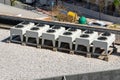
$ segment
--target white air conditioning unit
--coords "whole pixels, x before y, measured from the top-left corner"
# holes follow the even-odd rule
[[[65,31],[65,28],[60,26],[55,26],[57,25],[53,26],[53,27],[49,29],[45,32],[42,34],[42,45],[44,45],[44,41],[47,40],[51,40],[53,44],[53,47],[55,47],[55,43],[59,36],[60,35]]]
[[[77,39],[76,37],[75,44],[75,51],[77,51],[78,45],[82,45],[86,47],[87,48],[87,52],[90,52],[90,48],[91,44],[94,40],[95,39],[98,37],[98,32],[93,31],[89,30],[84,31]]]
[[[23,42],[23,36],[25,35],[26,31],[30,29],[30,28],[34,26],[34,23],[30,22],[21,22],[23,23],[19,23],[19,24],[15,26],[10,29],[10,40],[13,41],[15,40],[12,40],[13,36],[15,35],[19,35],[20,37],[21,42]]]
[[[50,27],[49,25],[42,24],[38,24],[34,26],[31,28],[31,29],[26,31],[26,44],[32,44],[28,42],[28,39],[31,38],[35,38],[36,40],[36,44],[39,45],[39,40],[42,35],[42,33],[47,31]]]
[[[99,48],[104,49],[106,54],[108,54],[108,50],[109,48],[112,44],[113,43],[115,42],[115,34],[110,33],[106,32],[105,33],[101,33],[97,39],[93,41],[93,53],[94,53],[96,48]]]
[[[58,43],[59,43],[58,46],[60,49],[61,45],[62,42],[67,43],[70,45],[70,49],[72,49],[72,45],[74,40],[78,37],[80,36],[81,32],[81,30],[80,29],[70,28],[69,29],[65,31],[62,35],[59,36]]]

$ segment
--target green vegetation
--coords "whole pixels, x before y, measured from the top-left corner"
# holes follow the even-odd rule
[[[11,6],[15,6],[15,2],[19,0],[10,0]]]
[[[116,9],[116,13],[117,11],[120,15],[120,0],[114,0],[114,2],[113,3]]]
[[[110,25],[109,28],[116,29],[120,29],[120,24],[112,24],[114,25]]]
[[[119,7],[120,5],[120,0],[114,0],[114,2],[113,2],[115,6],[115,7]]]

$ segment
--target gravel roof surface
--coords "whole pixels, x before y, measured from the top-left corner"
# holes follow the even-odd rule
[[[101,71],[108,70],[120,69],[120,56],[118,55],[111,55],[110,57],[110,61],[108,62],[94,58],[87,58],[83,56],[77,55],[71,55],[66,53],[58,52],[54,52],[50,50],[44,49],[40,49],[30,46],[23,46],[19,44],[13,43],[6,43],[2,41],[8,37],[9,37],[9,30],[0,29],[0,80],[34,80],[48,77],[59,76],[63,75],[76,74],[80,73],[80,74],[84,73]]]

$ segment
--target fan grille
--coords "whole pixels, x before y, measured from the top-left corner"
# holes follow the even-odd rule
[[[50,29],[46,31],[49,33],[54,33],[55,31],[56,30]]]
[[[15,28],[23,28],[25,26],[21,25],[16,25]]]
[[[31,30],[38,30],[40,29],[36,27],[32,27],[34,28],[31,28]]]
[[[105,32],[101,35],[104,36],[110,36],[112,34],[108,32]]]
[[[107,38],[105,37],[98,37],[98,40],[107,40]]]
[[[56,25],[51,29],[60,29],[61,27],[57,25]]]
[[[88,38],[90,36],[86,34],[83,34],[79,37]]]
[[[75,28],[71,28],[67,31],[77,31],[77,29]]]
[[[94,33],[93,32],[92,30],[88,30],[86,31],[85,32],[85,33],[90,34]]]
[[[44,24],[38,24],[37,27],[44,27],[46,25]]]
[[[70,32],[65,32],[62,34],[67,35],[72,35],[72,33]]]

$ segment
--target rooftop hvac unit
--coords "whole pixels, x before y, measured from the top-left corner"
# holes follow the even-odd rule
[[[109,48],[112,44],[113,43],[115,42],[115,34],[110,33],[106,32],[105,33],[101,33],[97,39],[93,41],[93,52],[94,54],[95,50],[97,47],[100,48],[104,49],[106,54],[108,53],[108,50]]]
[[[93,31],[89,30],[84,31],[77,39],[76,37],[75,44],[75,51],[77,51],[78,47],[78,45],[82,45],[86,47],[87,48],[87,52],[90,52],[90,46],[91,44],[94,40],[95,39],[98,37],[98,32]]]
[[[60,26],[55,25],[54,27],[53,25],[53,27],[49,29],[45,32],[42,34],[42,45],[44,45],[45,40],[51,40],[53,45],[53,47],[55,47],[55,43],[59,36],[60,35],[65,31],[65,28]]]
[[[10,29],[10,40],[13,41],[15,40],[12,40],[13,36],[15,35],[19,35],[20,37],[21,42],[23,42],[23,37],[27,30],[29,30],[33,25],[34,27],[34,23],[30,22],[21,22],[23,23],[19,23],[19,24],[15,26]]]
[[[72,44],[75,39],[79,36],[80,36],[81,32],[81,30],[79,29],[74,28],[70,28],[67,30],[61,35],[60,36],[58,40],[59,43],[58,46],[60,49],[61,45],[62,42],[70,44],[69,45],[70,49],[72,49]]]
[[[30,44],[28,41],[29,38],[35,38],[36,40],[36,44],[39,45],[39,40],[42,35],[42,33],[47,31],[49,29],[49,25],[42,24],[38,24],[34,26],[31,28],[31,29],[26,31],[26,43],[29,44]]]

